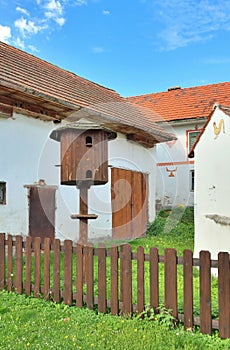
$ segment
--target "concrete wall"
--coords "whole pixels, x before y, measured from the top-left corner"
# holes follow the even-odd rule
[[[230,192],[230,183],[229,179],[230,167],[230,163],[227,155],[230,148],[230,140],[229,136],[230,128],[230,117],[218,109],[216,109],[197,145],[195,149],[196,162],[195,165],[195,180],[196,184],[195,191],[195,255],[197,256],[200,250],[208,250],[212,253],[212,258],[216,258],[219,251],[230,251],[230,208],[229,204]],[[224,120],[225,134],[222,127],[219,134],[215,136],[213,122],[218,126],[221,120]]]
[[[6,205],[0,205],[0,231],[15,234],[28,235],[28,189],[23,186],[34,184],[40,179],[44,179],[47,185],[54,185],[58,186],[56,193],[56,237],[63,239],[68,238],[74,240],[78,240],[78,221],[70,218],[71,214],[78,213],[79,191],[73,186],[60,186],[60,143],[50,139],[49,136],[55,125],[51,122],[45,122],[40,120],[27,117],[18,114],[14,114],[13,118],[6,119],[0,118],[0,147],[2,155],[0,166],[0,181],[6,181],[7,185],[7,192]],[[111,167],[117,167],[144,172],[149,174],[149,220],[152,221],[155,216],[156,163],[155,160],[155,148],[148,150],[138,144],[127,141],[125,135],[119,134],[117,139],[109,142],[109,180],[110,178]],[[111,203],[110,182],[103,186],[92,186],[89,191],[89,212],[98,215],[98,219],[94,220],[89,223],[89,238],[106,237],[111,236],[112,230],[112,218]]]

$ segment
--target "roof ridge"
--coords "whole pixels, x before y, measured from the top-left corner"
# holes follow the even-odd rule
[[[38,57],[31,53],[29,53],[23,50],[12,45],[10,45],[2,41],[0,41],[0,45],[7,46],[9,49],[18,51],[19,52],[25,55],[27,55],[31,57],[35,60],[37,61],[41,61],[47,65],[48,66],[54,67],[58,70],[61,71],[66,74],[67,73],[83,80],[90,83],[95,85],[99,87],[100,88],[108,90],[120,96],[120,95],[118,92],[111,88],[106,87],[100,84],[83,77],[69,70],[67,70],[61,67],[42,58]]]

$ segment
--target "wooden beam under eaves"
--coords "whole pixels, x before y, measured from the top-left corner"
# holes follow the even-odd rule
[[[128,134],[127,136],[127,140],[135,142],[137,142],[147,148],[152,148],[157,143],[155,139],[153,138],[151,139],[145,136],[146,135],[136,134]]]
[[[12,117],[13,113],[13,107],[2,103],[0,103],[0,118],[8,118]]]

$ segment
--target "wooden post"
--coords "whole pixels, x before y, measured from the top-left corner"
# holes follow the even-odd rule
[[[82,186],[80,186],[80,215],[88,215],[88,188],[87,184],[82,184]],[[80,218],[80,221],[79,240],[81,244],[86,244],[88,241],[88,219],[86,218]]]

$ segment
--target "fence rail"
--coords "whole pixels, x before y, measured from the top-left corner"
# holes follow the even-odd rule
[[[0,290],[5,289],[29,296],[33,293],[34,297],[42,296],[48,301],[51,297],[56,303],[62,300],[66,304],[81,307],[85,304],[91,310],[97,304],[99,312],[105,313],[109,310],[112,315],[125,314],[131,314],[136,311],[142,314],[147,304],[157,312],[162,302],[165,308],[169,309],[176,320],[183,321],[185,329],[193,329],[195,325],[199,325],[201,334],[211,334],[213,329],[218,329],[220,338],[230,338],[230,277],[229,254],[225,252],[219,253],[218,260],[211,260],[209,251],[201,251],[199,258],[194,259],[192,251],[185,250],[182,257],[178,257],[175,249],[165,249],[164,256],[159,256],[157,248],[152,247],[147,255],[140,245],[135,253],[129,244],[115,245],[107,248],[101,243],[97,248],[91,245],[83,246],[79,244],[74,245],[72,241],[66,239],[62,244],[57,238],[51,242],[47,237],[42,244],[39,238],[31,239],[31,237],[16,236],[0,234]],[[217,302],[218,318],[213,320],[212,313],[212,287],[211,268],[216,268],[218,272],[218,298]],[[194,316],[194,267],[200,267],[196,271],[199,281],[199,316]],[[178,312],[178,267],[183,270],[179,273],[183,276],[182,301],[182,312]],[[162,268],[164,277],[162,283],[160,275]]]

